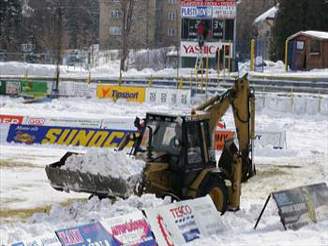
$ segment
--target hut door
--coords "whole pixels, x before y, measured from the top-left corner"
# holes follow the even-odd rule
[[[305,40],[295,40],[294,43],[294,57],[293,55],[294,69],[292,70],[305,70],[306,68],[306,45]]]
[[[288,51],[288,65],[290,66],[291,70],[297,70],[296,57],[296,41],[294,40],[290,41],[289,40]]]

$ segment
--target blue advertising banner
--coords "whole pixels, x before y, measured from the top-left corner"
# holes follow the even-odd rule
[[[101,129],[88,128],[70,127],[46,126],[22,125],[12,124],[10,127],[7,138],[7,142],[21,143],[30,144],[50,144],[69,145],[74,146],[97,147],[117,147],[122,140],[125,135],[132,133],[135,131],[123,130]],[[132,146],[130,142],[128,146]]]
[[[57,236],[63,246],[68,246],[72,245],[76,246],[95,245],[121,245],[116,240],[111,237],[99,222],[84,225],[55,231]]]
[[[212,8],[213,7],[201,6],[190,6],[186,7],[182,7],[181,10],[181,16],[184,18],[211,18],[213,13]]]

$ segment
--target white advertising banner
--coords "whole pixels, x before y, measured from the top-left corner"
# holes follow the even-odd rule
[[[59,85],[59,95],[62,96],[74,96],[74,88],[73,83],[75,82],[60,82]]]
[[[196,19],[205,18],[212,18],[213,13],[213,9],[212,7],[202,6],[189,6],[185,7],[181,7],[181,14],[182,18],[198,18]]]
[[[201,50],[198,44],[198,42],[194,41],[181,41],[180,44],[180,48],[181,56],[184,57],[197,57],[199,54]],[[225,45],[227,50],[231,45],[231,43],[225,42],[205,42],[203,49],[202,47],[202,52],[205,58],[207,56],[210,58],[215,58],[217,49],[222,49]]]
[[[274,148],[279,149],[283,149],[287,148],[286,133],[286,131],[270,131],[262,130],[258,130],[256,131],[255,142],[255,147],[258,146],[263,146],[261,147],[267,146],[271,146]]]
[[[236,7],[236,3],[230,2],[223,5],[213,7],[213,18],[222,19],[232,19],[236,18],[236,12],[237,8]]]
[[[176,245],[184,244],[200,237],[201,236],[209,236],[213,234],[218,234],[224,230],[224,227],[220,219],[220,216],[216,209],[212,199],[208,196],[191,200],[187,200],[156,208],[145,209],[145,212],[149,223],[159,245],[168,246],[178,244]]]
[[[61,244],[57,237],[55,233],[51,234],[50,233],[45,235],[22,241],[16,242],[11,244],[11,246],[61,246]]]
[[[60,126],[71,127],[92,128],[100,128],[101,126],[101,119],[82,119],[76,118],[56,117],[25,117],[24,122],[24,124],[28,125],[49,126]]]
[[[155,88],[147,88],[146,95],[146,102],[149,103],[161,104],[176,105],[187,105],[191,103],[191,90],[187,89],[175,89]]]
[[[129,117],[115,117],[111,118],[103,119],[101,124],[101,128],[104,129],[125,130],[131,130],[136,131],[136,129],[134,126],[134,122],[135,118]]]
[[[18,81],[7,81],[6,84],[6,95],[18,95],[20,92],[20,82]]]
[[[182,6],[223,6],[232,4],[236,4],[236,0],[205,0],[207,1],[201,0],[180,0],[181,7]]]
[[[100,221],[101,223],[110,235],[110,236],[118,243],[114,245],[141,245],[139,246],[146,245],[156,245],[156,242],[152,232],[150,226],[140,210],[133,213],[122,216],[106,219]]]
[[[80,97],[96,97],[96,90],[97,84],[93,83],[87,84],[89,83],[83,82],[78,82],[69,81],[65,82],[60,82],[59,87],[59,93],[61,96]]]
[[[73,92],[74,96],[83,97],[96,97],[96,92],[97,84],[93,83],[89,83],[89,84],[85,82],[86,83],[75,82],[73,85]]]

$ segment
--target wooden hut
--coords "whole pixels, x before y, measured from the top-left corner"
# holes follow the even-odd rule
[[[287,63],[292,70],[309,70],[317,68],[328,68],[328,32],[314,31],[301,31],[287,38],[288,51],[286,55]]]

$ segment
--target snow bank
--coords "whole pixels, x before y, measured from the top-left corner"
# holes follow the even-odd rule
[[[124,152],[116,152],[110,149],[92,149],[85,154],[79,155],[72,155],[66,160],[66,164],[61,168],[66,169],[73,171],[79,171],[85,173],[90,173],[96,175],[110,176],[114,178],[121,178],[125,180],[133,176],[141,174],[145,165],[145,162],[141,160],[136,160],[135,158],[127,156]]]

